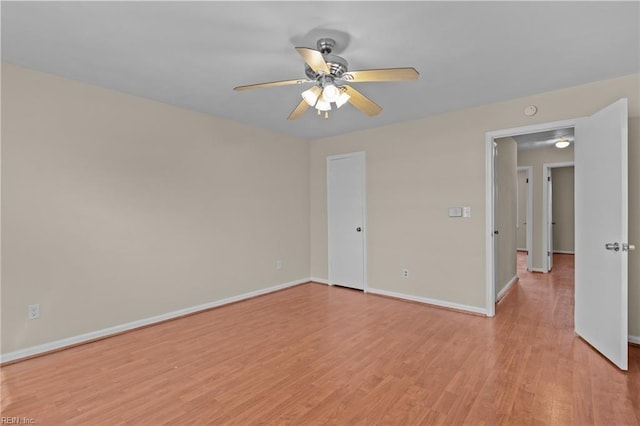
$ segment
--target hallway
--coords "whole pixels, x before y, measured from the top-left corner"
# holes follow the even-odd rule
[[[510,334],[508,338],[533,365],[538,363],[543,367],[540,371],[526,366],[523,372],[522,389],[542,397],[540,408],[549,412],[553,424],[602,424],[633,425],[640,424],[640,346],[629,345],[629,371],[624,374],[574,333],[574,255],[555,254],[553,271],[547,274],[528,272],[526,268],[526,255],[519,251],[517,269],[519,281],[497,306],[497,320],[508,316],[513,328],[506,332],[507,325],[499,332]]]

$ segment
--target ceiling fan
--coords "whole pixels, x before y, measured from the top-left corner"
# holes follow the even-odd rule
[[[360,70],[358,71],[348,71],[348,62],[343,58],[331,53],[336,43],[332,38],[323,38],[317,41],[317,50],[303,47],[294,48],[306,62],[305,69],[306,79],[285,80],[247,85],[235,87],[234,90],[241,91],[258,88],[271,87],[299,84],[313,84],[312,87],[302,92],[302,99],[288,117],[289,120],[298,119],[310,107],[316,108],[318,116],[323,114],[326,120],[329,116],[328,111],[332,110],[332,103],[337,109],[348,102],[367,115],[374,116],[380,113],[382,108],[364,95],[346,83],[398,81],[416,80],[420,74],[412,67],[400,68]]]

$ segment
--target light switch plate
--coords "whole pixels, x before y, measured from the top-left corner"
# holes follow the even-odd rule
[[[463,207],[462,210],[462,216],[465,218],[470,218],[471,216],[471,208],[469,207]]]
[[[462,217],[462,208],[460,207],[450,207],[449,210],[449,217]]]

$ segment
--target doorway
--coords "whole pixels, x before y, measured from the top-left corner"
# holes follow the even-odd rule
[[[580,119],[573,119],[549,123],[502,130],[493,132],[488,132],[485,139],[486,149],[485,165],[488,172],[485,179],[486,209],[486,227],[487,231],[486,248],[487,315],[495,316],[496,286],[496,262],[501,262],[495,257],[497,239],[495,234],[497,217],[495,209],[497,196],[495,186],[496,172],[496,155],[494,143],[496,139],[511,139],[523,135],[530,135],[543,132],[548,132],[552,133],[574,128]],[[542,262],[542,248],[536,248],[533,243],[535,239],[534,233],[539,232],[542,227],[536,227],[534,222],[542,217],[541,212],[536,212],[531,202],[532,210],[531,220],[527,221],[532,229],[529,240],[530,245],[531,266],[530,270],[534,272],[545,272],[541,266]],[[541,172],[541,161],[539,169],[531,165],[531,176],[528,182],[533,183],[536,178],[536,174]],[[537,191],[533,187],[531,192],[532,198]],[[517,160],[513,166],[514,172],[517,171]],[[515,226],[512,230],[502,232],[516,232]]]
[[[495,195],[493,186],[495,170],[493,143],[496,138],[574,127],[578,142],[575,160],[575,299],[574,322],[576,334],[622,370],[627,370],[628,360],[628,252],[635,248],[628,241],[628,100],[623,98],[601,109],[590,116],[576,119],[486,133],[485,145],[486,161],[486,203],[487,209],[486,226],[487,232],[487,316],[495,316],[494,226],[495,222],[494,201]],[[542,232],[547,234],[547,242],[551,248],[553,243],[549,228],[542,227]],[[552,186],[548,185],[547,190],[552,195]],[[550,172],[543,166],[541,172]],[[544,258],[548,253],[538,253]]]
[[[518,280],[518,258],[526,257],[526,271],[547,272],[551,270],[553,253],[552,194],[566,196],[573,200],[573,186],[562,193],[554,194],[551,189],[551,173],[556,167],[573,165],[573,149],[574,128],[563,128],[497,138],[493,140],[494,176],[493,192],[494,222],[493,228],[495,297],[498,302]],[[568,202],[561,198],[557,206],[567,206]],[[556,146],[558,140],[566,141],[567,145]],[[573,203],[571,203],[571,214],[573,214]],[[573,226],[573,220],[569,220],[570,225]]]

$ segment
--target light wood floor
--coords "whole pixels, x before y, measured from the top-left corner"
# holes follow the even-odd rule
[[[552,274],[530,274],[520,267],[520,281],[498,306],[496,318],[489,319],[318,284],[308,284],[2,368],[2,416],[32,417],[39,425],[83,424],[92,425],[228,424],[426,424],[485,424],[638,425],[640,421],[640,347],[630,347],[630,372],[622,373],[573,334],[573,256],[559,255]]]

